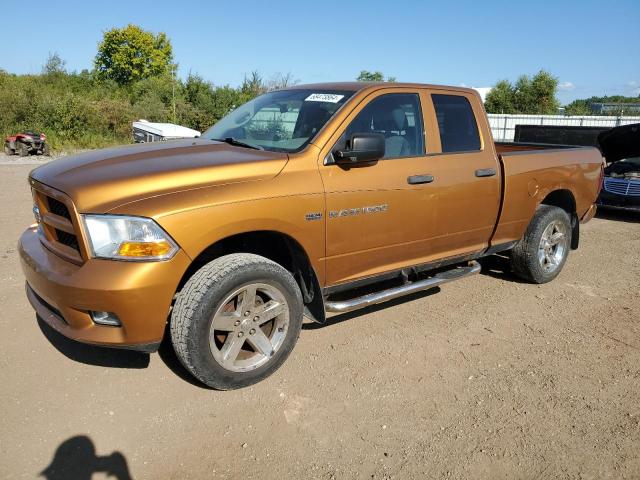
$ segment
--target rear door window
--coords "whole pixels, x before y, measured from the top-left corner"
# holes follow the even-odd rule
[[[477,151],[481,149],[481,144],[476,121],[471,105],[466,97],[457,95],[431,94],[434,106],[438,124],[442,149],[443,153],[461,152],[468,151]]]

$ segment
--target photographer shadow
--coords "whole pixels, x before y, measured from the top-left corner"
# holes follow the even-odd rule
[[[47,480],[65,480],[69,479],[80,480],[90,480],[94,473],[103,473],[118,480],[132,480],[126,459],[122,453],[116,451],[106,456],[97,456],[93,442],[86,436],[75,436],[68,439],[59,445],[50,464],[39,474]]]

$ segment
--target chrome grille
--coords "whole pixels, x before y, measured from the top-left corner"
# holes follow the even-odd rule
[[[621,179],[617,178],[605,177],[604,182],[604,189],[608,192],[620,195],[631,196],[640,196],[640,181],[636,180]]]

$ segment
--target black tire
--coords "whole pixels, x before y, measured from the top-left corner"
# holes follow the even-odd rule
[[[232,254],[215,259],[198,270],[187,282],[177,297],[171,316],[170,333],[173,346],[177,356],[186,369],[200,381],[210,387],[220,390],[229,390],[248,386],[264,379],[277,370],[288,357],[299,337],[303,319],[303,303],[300,290],[292,275],[280,265],[266,258],[251,254]],[[264,284],[277,290],[285,301],[288,308],[288,324],[279,348],[269,357],[265,356],[267,362],[248,371],[233,371],[224,367],[214,356],[210,340],[210,336],[214,315],[226,306],[229,295],[245,286],[257,283]],[[246,343],[241,353],[252,354],[244,351]]]
[[[4,146],[4,153],[8,156],[12,156],[14,153],[13,149],[11,149],[8,143],[5,143]]]
[[[16,147],[17,152],[20,157],[25,157],[29,155],[29,148],[26,144],[22,143],[18,143]]]
[[[512,250],[511,255],[512,268],[515,274],[528,281],[539,284],[546,283],[554,279],[561,271],[567,259],[571,244],[571,222],[569,214],[561,208],[545,205],[539,205],[523,237]],[[542,238],[548,228],[554,228],[558,226],[558,232],[563,234],[555,251],[549,250],[550,257],[557,257],[553,263],[541,259],[541,255],[546,258],[542,250]]]
[[[49,144],[45,143],[44,143],[42,147],[42,154],[46,156],[49,156],[50,154],[50,149]]]

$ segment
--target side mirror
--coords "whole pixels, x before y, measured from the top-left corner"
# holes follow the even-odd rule
[[[384,157],[385,153],[385,140],[384,135],[377,133],[357,133],[352,135],[349,143],[350,149],[343,149],[335,151],[333,153],[336,164],[346,166],[354,166],[360,163],[369,163],[374,162]]]

